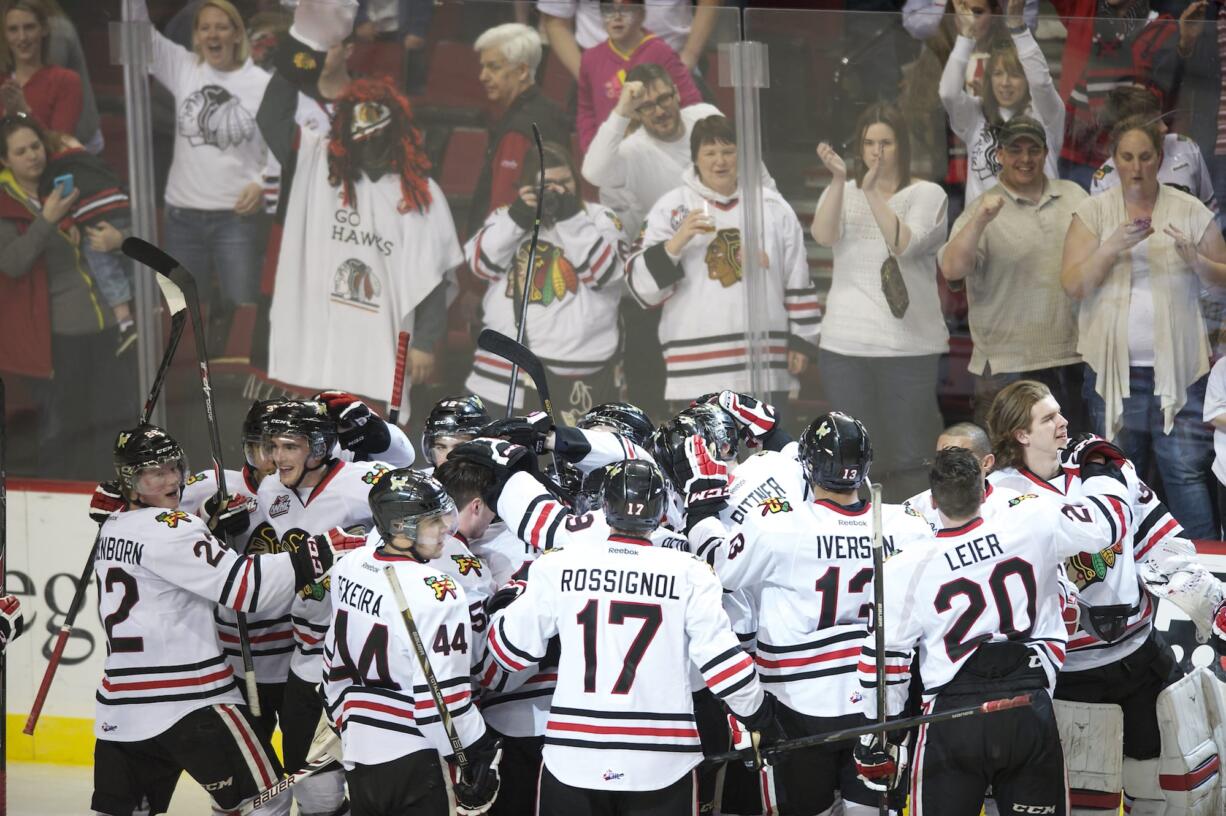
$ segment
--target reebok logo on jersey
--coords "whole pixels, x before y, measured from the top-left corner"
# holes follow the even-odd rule
[[[155,521],[163,523],[172,529],[176,529],[180,521],[190,522],[190,517],[186,512],[176,510],[174,511],[169,511],[159,514],[155,517]]]
[[[443,601],[448,594],[455,600],[457,597],[457,587],[453,580],[447,576],[431,576],[423,579],[424,583],[434,591],[436,600]]]
[[[371,471],[362,477],[363,482],[372,486],[378,482],[386,473],[390,472],[390,468],[383,465],[375,465]]]
[[[472,556],[458,555],[454,555],[450,558],[456,563],[461,575],[467,575],[471,572],[475,572],[477,576],[482,576],[482,562],[477,558]]]
[[[290,499],[288,495],[281,495],[276,498],[269,509],[269,517],[277,517],[289,512],[291,508]]]
[[[772,496],[766,499],[759,504],[762,517],[770,514],[792,512],[792,507],[789,501]]]

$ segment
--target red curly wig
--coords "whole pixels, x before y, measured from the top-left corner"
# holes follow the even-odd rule
[[[391,165],[400,178],[402,198],[398,208],[400,212],[423,211],[432,203],[432,197],[428,187],[428,172],[432,166],[425,153],[422,133],[414,126],[408,100],[387,81],[380,79],[359,79],[352,82],[336,100],[328,148],[329,184],[342,187],[342,200],[345,206],[354,206],[355,196],[354,183],[360,171],[355,162],[353,152],[354,140],[351,133],[354,109],[361,102],[381,103],[391,112],[392,122],[388,127],[399,148],[393,151]]]

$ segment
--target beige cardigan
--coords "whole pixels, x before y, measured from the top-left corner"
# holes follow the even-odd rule
[[[1171,433],[1175,416],[1186,402],[1186,389],[1209,370],[1209,347],[1198,300],[1200,280],[1178,255],[1173,240],[1162,231],[1171,224],[1198,242],[1208,226],[1214,223],[1212,212],[1194,197],[1167,185],[1159,185],[1159,193],[1152,215],[1153,234],[1147,240],[1154,313],[1154,393],[1159,396],[1164,418],[1164,433]],[[1132,266],[1130,253],[1121,254],[1097,290],[1086,297],[1080,304],[1078,351],[1097,376],[1096,391],[1105,401],[1105,429],[1107,438],[1114,438],[1122,424],[1123,399],[1129,396],[1128,316],[1131,292]],[[1122,187],[1116,187],[1102,194],[1085,198],[1074,214],[1101,242],[1127,219]]]

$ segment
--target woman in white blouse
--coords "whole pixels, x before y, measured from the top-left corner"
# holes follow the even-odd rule
[[[256,302],[263,237],[261,218],[263,172],[266,162],[266,146],[254,118],[270,77],[250,59],[248,41],[241,15],[228,0],[204,0],[195,11],[191,52],[153,30],[151,74],[174,95],[176,129],[173,158],[165,194],[165,242],[167,250],[193,272],[201,284],[215,277],[227,306]],[[138,11],[147,19],[143,1]]]
[[[827,144],[818,145],[817,154],[833,178],[818,203],[811,231],[815,241],[834,250],[833,278],[820,335],[818,363],[823,392],[832,409],[846,411],[862,421],[873,439],[875,479],[885,483],[888,501],[898,501],[927,488],[925,459],[942,425],[936,395],[940,356],[948,350],[948,334],[940,308],[937,286],[936,252],[946,238],[946,195],[937,184],[911,179],[908,129],[896,107],[882,103],[868,108],[857,123],[852,181],[842,158]]]

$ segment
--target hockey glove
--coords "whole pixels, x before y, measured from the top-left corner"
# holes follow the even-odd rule
[[[289,553],[295,572],[296,585],[301,589],[305,588],[318,581],[330,570],[336,559],[348,552],[362,547],[365,543],[365,532],[363,528],[357,527],[348,529],[337,527],[325,533],[303,539],[287,536],[282,545],[284,551]]]
[[[337,421],[339,442],[342,448],[351,452],[360,459],[385,452],[392,442],[386,421],[381,418],[356,396],[342,391],[323,391],[314,398],[327,404],[329,414]]]
[[[96,523],[101,524],[107,520],[111,514],[121,511],[126,507],[126,501],[122,495],[121,489],[118,483],[113,481],[99,483],[96,487],[90,503],[89,516]]]
[[[1214,614],[1211,626],[1211,644],[1219,655],[1226,655],[1226,600],[1217,609]]]
[[[698,519],[708,517],[717,513],[725,506],[729,493],[729,478],[727,466],[712,457],[701,437],[694,435],[685,440],[684,446],[674,455],[672,465],[673,473],[677,476],[684,499],[687,515],[687,525],[692,526]]]
[[[1061,463],[1064,468],[1076,472],[1080,471],[1083,479],[1091,476],[1083,471],[1087,465],[1097,465],[1100,470],[1092,475],[1112,475],[1101,470],[1103,463],[1091,461],[1100,456],[1117,471],[1128,461],[1121,449],[1104,439],[1093,434],[1083,433],[1072,439],[1060,453]]]
[[[297,40],[320,52],[326,52],[331,48],[343,42],[351,33],[358,8],[356,0],[299,0],[295,9],[290,35]]]
[[[527,448],[504,440],[481,437],[457,446],[448,454],[448,461],[466,461],[488,468],[495,477],[494,485],[483,498],[489,506],[494,507],[505,483],[515,472],[526,471],[537,476],[537,464],[535,455]]]
[[[878,734],[868,734],[863,736],[853,750],[853,756],[858,776],[870,790],[878,792],[888,792],[896,788],[902,780],[908,759],[907,745],[888,742],[882,743]]]
[[[10,642],[20,636],[24,629],[24,621],[19,601],[15,595],[7,595],[0,598],[0,653],[4,650]]]
[[[751,396],[728,390],[724,390],[717,395],[716,404],[733,417],[734,421],[738,424],[741,438],[751,448],[761,447],[762,439],[775,429],[777,413],[774,407]]]
[[[777,718],[775,697],[768,693],[764,695],[763,702],[754,713],[744,718],[729,714],[728,720],[732,738],[732,749],[745,752],[744,764],[753,771],[771,763],[771,756],[762,756],[762,751],[786,738],[785,733]]]
[[[552,426],[551,418],[542,411],[535,411],[524,417],[513,417],[492,422],[480,431],[482,436],[503,439],[513,444],[523,446],[535,454],[540,455],[546,451],[545,443]]]
[[[219,492],[206,499],[204,509],[208,527],[215,536],[227,538],[241,534],[249,528],[250,516],[255,504],[254,500],[242,495],[231,495],[223,498]]]
[[[525,592],[527,585],[525,580],[512,580],[496,591],[486,604],[486,614],[491,618],[498,612],[508,606]]]
[[[456,812],[461,816],[478,816],[487,812],[496,801],[500,786],[499,766],[502,756],[502,741],[488,729],[483,736],[464,750],[469,766],[453,784],[456,803]],[[454,761],[454,754],[450,759]]]

